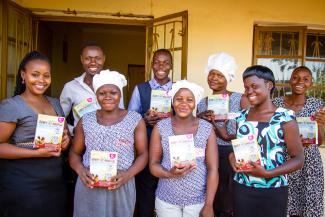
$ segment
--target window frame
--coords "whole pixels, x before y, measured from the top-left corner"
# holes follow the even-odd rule
[[[325,30],[317,29],[310,29],[306,26],[260,26],[262,25],[254,25],[253,42],[253,54],[252,63],[253,65],[257,64],[257,60],[260,58],[264,58],[287,59],[297,59],[301,61],[301,65],[304,66],[306,61],[325,62],[325,58],[321,59],[310,58],[306,57],[307,43],[307,35],[311,33],[315,34],[320,34],[325,35]],[[258,54],[258,50],[259,36],[261,31],[282,32],[299,32],[298,55],[262,55]],[[312,86],[310,90],[312,91],[319,90],[325,90],[325,83],[321,84],[322,85],[317,84]],[[276,87],[283,88],[290,87],[289,83],[279,82],[276,81]]]

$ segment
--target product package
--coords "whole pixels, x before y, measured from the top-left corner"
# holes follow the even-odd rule
[[[48,115],[39,114],[38,116],[37,123],[34,140],[34,144],[33,147],[36,148],[42,148],[57,147],[61,146],[62,137],[64,128],[65,121],[65,117],[52,116]]]

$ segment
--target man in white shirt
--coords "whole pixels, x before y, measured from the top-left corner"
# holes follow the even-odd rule
[[[99,73],[103,68],[105,61],[105,55],[103,50],[100,46],[95,43],[89,43],[85,45],[81,51],[80,59],[85,72],[80,76],[69,82],[65,84],[60,96],[60,103],[66,116],[68,116],[72,109],[73,113],[74,122],[73,126],[69,125],[69,129],[71,134],[73,135],[73,130],[76,125],[81,117],[81,111],[78,115],[78,110],[75,108],[80,108],[81,103],[86,104],[83,102],[88,102],[88,112],[95,110],[99,108],[99,106],[96,99],[96,95],[93,89],[93,76]],[[120,108],[124,108],[123,99],[121,96]],[[93,106],[89,106],[90,103]]]

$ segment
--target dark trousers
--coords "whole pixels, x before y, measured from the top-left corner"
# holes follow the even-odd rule
[[[150,173],[148,165],[135,177],[136,185],[136,200],[137,200],[136,204],[137,204],[135,216],[140,217],[153,217],[154,215],[155,203],[155,191],[157,187],[158,180],[159,179],[155,177]]]
[[[218,189],[215,197],[214,204],[214,211],[217,216],[228,217],[233,216],[233,210],[234,196],[233,198],[234,190],[234,183],[233,179],[234,175],[234,172],[229,162],[228,157],[231,152],[233,152],[232,146],[218,146],[219,156],[219,180]]]

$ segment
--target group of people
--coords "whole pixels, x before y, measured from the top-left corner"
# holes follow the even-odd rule
[[[0,217],[39,217],[66,217],[66,188],[62,170],[62,152],[69,152],[69,164],[78,176],[75,188],[73,216],[78,217],[133,217],[151,217],[155,214],[159,217],[269,217],[280,216],[321,217],[323,213],[323,189],[324,183],[322,162],[318,147],[322,143],[325,120],[325,113],[322,100],[307,96],[306,92],[312,85],[312,72],[302,65],[293,71],[289,83],[293,93],[284,97],[271,99],[276,84],[273,72],[267,67],[256,65],[248,67],[243,73],[244,94],[229,91],[227,85],[234,80],[237,68],[235,59],[227,53],[221,52],[210,56],[205,71],[212,94],[227,94],[229,98],[229,112],[238,114],[234,120],[215,120],[213,111],[208,109],[208,99],[204,97],[204,89],[195,83],[184,80],[173,83],[168,76],[173,65],[171,53],[166,48],[155,51],[152,62],[153,79],[137,85],[134,90],[127,111],[124,107],[122,94],[127,82],[123,74],[115,71],[103,70],[105,56],[103,48],[91,42],[81,49],[81,62],[85,72],[79,77],[65,84],[59,100],[44,95],[51,83],[51,66],[48,58],[37,51],[28,53],[19,66],[14,97],[3,100],[0,104]],[[65,125],[61,147],[33,149],[33,144],[38,114],[58,116],[67,116],[72,112],[74,122]],[[90,154],[92,150],[118,152],[117,175],[110,178],[109,188],[94,187],[95,177],[89,172]],[[250,161],[250,169],[240,170],[234,156],[231,140],[254,134],[260,148],[262,165]],[[172,164],[170,157],[169,139],[174,136],[193,134],[196,164],[188,161]],[[296,117],[312,117],[318,122],[318,144],[302,144]],[[171,117],[163,117],[150,108],[151,90],[163,90],[170,96],[173,110]],[[91,109],[82,115],[75,109],[86,100],[92,103]]]

